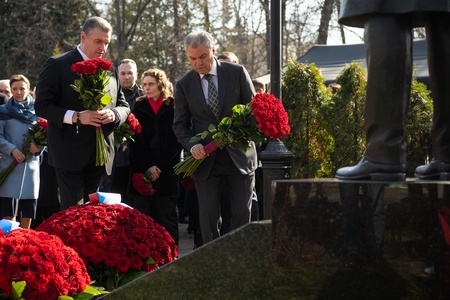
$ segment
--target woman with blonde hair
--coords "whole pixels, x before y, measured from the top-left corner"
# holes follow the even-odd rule
[[[22,148],[24,137],[28,136],[30,127],[39,119],[34,110],[34,100],[30,93],[30,82],[25,76],[18,74],[10,77],[10,84],[12,96],[6,103],[0,106],[0,151],[2,155],[0,162],[0,172],[4,170],[14,162],[18,164],[8,176],[0,187],[0,218],[15,220],[17,215],[20,219],[21,228],[30,228],[31,222],[35,217],[36,213],[37,200],[39,191],[39,156],[33,155],[40,153],[41,149],[31,142],[30,151],[32,155],[27,157]]]

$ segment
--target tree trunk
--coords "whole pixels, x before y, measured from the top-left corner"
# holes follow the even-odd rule
[[[269,0],[260,0],[260,2],[265,14],[266,27],[265,38],[265,44],[267,56],[267,70],[270,70],[271,66],[270,53],[271,52],[270,45],[270,40],[271,42],[270,35],[270,11]]]
[[[325,44],[327,43],[328,33],[328,29],[332,14],[335,1],[336,0],[325,0],[322,8],[321,17],[319,28],[319,34],[317,40],[317,44]]]
[[[173,4],[174,19],[173,30],[173,39],[171,47],[172,50],[171,59],[172,64],[168,75],[171,82],[175,82],[176,78],[176,72],[178,69],[178,54],[179,52],[178,41],[180,41],[180,23],[178,11],[178,0],[173,0],[172,4]]]

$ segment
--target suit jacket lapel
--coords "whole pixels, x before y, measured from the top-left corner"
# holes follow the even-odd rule
[[[192,98],[193,100],[194,98],[197,103],[194,104],[194,107],[198,107],[202,106],[208,110],[209,112],[210,110],[206,101],[199,75],[196,71],[192,71],[190,78],[191,82],[193,88],[191,89],[194,94]],[[213,115],[212,111],[211,114]]]
[[[225,65],[220,63],[221,62],[217,61],[218,84],[218,93],[219,105],[220,109],[219,112],[221,117],[222,115],[224,103],[226,100],[225,98],[227,94],[227,91],[229,79],[229,73]]]

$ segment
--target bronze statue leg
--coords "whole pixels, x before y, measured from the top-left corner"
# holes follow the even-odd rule
[[[405,133],[407,108],[410,96],[412,73],[412,37],[409,19],[401,15],[380,15],[376,14],[367,19],[365,26],[365,39],[368,76],[364,118],[365,118],[366,147],[365,158],[373,163],[386,164],[402,164],[406,163],[405,154]]]
[[[415,171],[415,176],[421,179],[433,179],[450,180],[450,79],[450,13],[429,13],[426,22],[427,43],[428,49],[428,60],[433,102],[434,106],[432,128],[431,133],[434,158],[429,164],[417,167]]]
[[[432,131],[432,138],[434,154],[437,160],[450,163],[450,14],[444,13],[435,13],[430,15],[429,19],[427,20],[426,27],[428,50],[428,58],[430,78],[434,108]]]
[[[390,181],[402,181],[406,179],[405,168],[405,134],[407,109],[410,93],[412,73],[412,40],[410,19],[405,15],[396,15],[374,14],[367,17],[365,25],[365,38],[368,75],[365,108],[365,118],[366,148],[364,156],[356,166],[340,168],[336,173],[336,178],[346,180],[357,180],[364,179]]]

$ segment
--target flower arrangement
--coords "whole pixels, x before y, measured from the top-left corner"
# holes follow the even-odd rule
[[[79,97],[82,101],[83,107],[88,110],[100,110],[110,103],[112,99],[107,93],[108,93],[105,89],[112,74],[110,70],[112,66],[112,62],[101,58],[94,58],[74,63],[71,67],[71,71],[79,74],[80,78],[75,80],[71,87],[81,95]],[[103,132],[101,126],[96,127],[96,166],[104,165],[108,162],[109,158]]]
[[[195,180],[190,176],[186,176],[181,179],[180,182],[181,187],[182,187],[188,190],[195,190]]]
[[[288,115],[279,99],[277,99],[274,95],[265,93],[258,93],[250,103],[237,105],[232,108],[232,116],[223,118],[216,128],[213,124],[209,126],[207,131],[198,134],[191,139],[191,142],[197,142],[207,137],[208,134],[212,134],[212,141],[203,148],[208,155],[217,149],[227,145],[233,149],[240,148],[245,151],[250,149],[250,141],[261,142],[268,138],[274,138],[278,139],[290,133],[290,127],[288,123]],[[191,156],[174,166],[174,170],[176,174],[184,173],[184,177],[191,176],[194,172],[207,156],[198,160]]]
[[[178,255],[178,248],[174,241],[167,231],[150,217],[130,207],[117,204],[96,204],[76,205],[54,214],[43,222],[36,230],[46,231],[59,237],[68,246],[72,247],[85,262],[89,273],[96,285],[102,286],[109,290],[119,287],[175,259]]]
[[[136,173],[132,176],[132,180],[133,186],[139,193],[140,194],[144,196],[152,196],[156,193],[156,189],[153,189],[150,176],[150,172],[146,171],[145,173]]]
[[[31,156],[30,147],[31,143],[33,143],[42,150],[47,144],[47,128],[48,124],[46,119],[40,118],[36,122],[35,121],[28,130],[28,135],[24,139],[22,147],[22,151],[26,157],[27,160]],[[0,173],[0,187],[15,168],[19,163],[16,159],[9,166]]]
[[[127,144],[128,140],[134,141],[133,136],[141,133],[142,127],[139,122],[138,120],[133,113],[130,113],[128,117],[126,122],[122,124],[117,128],[115,129],[114,134],[114,141],[116,149],[118,149],[121,147],[125,147]]]
[[[58,299],[61,295],[66,299],[89,299],[96,295],[101,295],[99,291],[89,286],[90,278],[83,262],[73,249],[64,245],[59,238],[44,232],[40,232],[29,229],[17,229],[0,236],[0,298],[7,297],[13,299],[25,299],[29,300],[40,299]]]

